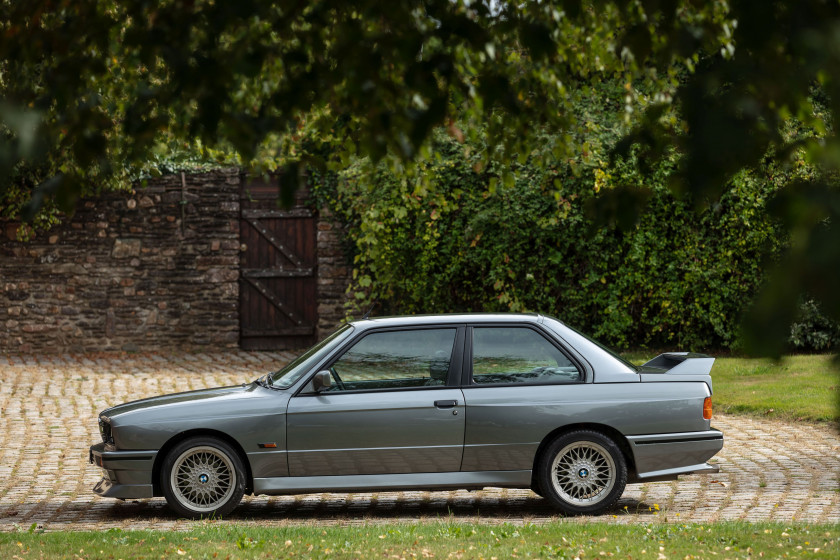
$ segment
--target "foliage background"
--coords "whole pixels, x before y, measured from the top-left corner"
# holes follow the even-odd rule
[[[642,176],[636,157],[610,158],[624,130],[620,84],[602,84],[577,100],[576,116],[586,133],[572,158],[557,160],[551,153],[535,152],[527,160],[502,171],[500,164],[483,165],[486,144],[457,138],[440,129],[434,135],[433,156],[414,177],[361,159],[339,174],[314,173],[315,195],[347,224],[348,252],[354,267],[349,312],[354,315],[377,303],[377,314],[489,311],[534,311],[551,314],[609,344],[622,348],[739,349],[741,315],[761,288],[769,265],[777,259],[789,241],[784,227],[767,212],[767,203],[784,184],[816,173],[798,154],[781,164],[769,157],[761,166],[735,174],[720,198],[701,205],[674,193],[669,182],[680,156],[675,149]],[[837,328],[808,300],[788,342],[796,349],[824,350],[836,342]],[[621,212],[622,206],[639,203],[627,196],[641,197],[645,208],[634,221]],[[513,181],[499,180],[512,169]]]
[[[489,308],[551,311],[617,344],[743,345],[754,352],[778,354],[803,301],[816,300],[833,320],[840,320],[840,294],[833,281],[840,264],[840,138],[840,4],[823,0],[775,1],[743,0],[569,0],[540,2],[323,0],[301,3],[189,1],[32,0],[0,3],[0,218],[30,220],[35,229],[50,227],[83,196],[127,186],[126,180],[175,150],[198,155],[195,162],[237,162],[259,172],[282,167],[292,189],[305,168],[316,167],[325,179],[322,194],[348,222],[356,263],[355,299],[362,304],[375,299],[394,312],[418,309],[420,293],[429,297],[422,311]],[[329,156],[299,148],[306,136],[330,145]],[[743,338],[736,331],[738,310],[755,300]],[[811,345],[837,339],[797,333],[793,338]],[[774,271],[765,274],[765,258],[778,255]],[[603,221],[585,225],[596,207]],[[806,313],[804,324],[823,324]]]

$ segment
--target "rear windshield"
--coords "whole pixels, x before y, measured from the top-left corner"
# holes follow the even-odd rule
[[[546,324],[562,337],[565,334],[557,327],[561,327],[566,329],[584,341],[595,346],[606,353],[622,365],[628,368],[631,372],[638,373],[639,368],[606,346],[553,317],[546,317]],[[575,346],[577,350],[582,352],[586,357],[586,352],[580,346],[580,340],[577,344],[570,340],[568,342]]]

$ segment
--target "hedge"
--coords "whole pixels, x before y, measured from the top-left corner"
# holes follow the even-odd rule
[[[765,204],[776,188],[775,169],[752,171],[735,177],[724,196],[699,213],[672,193],[667,184],[671,164],[665,164],[642,182],[633,162],[583,164],[531,165],[528,161],[514,169],[515,183],[506,185],[494,181],[500,170],[478,166],[478,147],[466,147],[442,133],[437,135],[434,160],[426,164],[420,181],[360,162],[339,176],[316,178],[316,192],[345,223],[354,265],[352,293],[356,310],[378,302],[378,313],[393,314],[486,311],[533,311],[551,314],[615,347],[676,348],[686,350],[737,347],[740,315],[763,281],[764,264],[779,252],[785,242],[781,229],[764,212]],[[652,193],[638,221],[623,230],[606,224],[590,211],[618,185],[646,184]]]

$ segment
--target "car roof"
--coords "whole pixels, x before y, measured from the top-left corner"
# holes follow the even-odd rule
[[[453,326],[467,324],[482,324],[495,325],[506,324],[539,324],[545,327],[590,365],[594,371],[607,375],[617,372],[622,377],[629,374],[636,374],[635,370],[598,343],[576,331],[554,317],[537,313],[466,313],[464,314],[435,314],[371,318],[354,321],[348,324],[361,333],[372,329],[383,328]]]
[[[409,326],[442,325],[470,323],[541,323],[545,316],[535,313],[470,313],[468,314],[438,314],[383,317],[377,317],[355,321],[350,324],[363,331],[371,328]]]

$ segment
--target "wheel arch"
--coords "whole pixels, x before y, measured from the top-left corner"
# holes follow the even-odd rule
[[[532,474],[531,487],[536,489],[537,479],[537,470],[544,453],[549,444],[557,438],[571,432],[582,430],[587,430],[600,433],[614,441],[621,451],[627,465],[628,479],[632,478],[636,472],[636,468],[633,454],[628,440],[622,433],[613,427],[607,425],[595,423],[577,423],[563,426],[556,429],[547,434],[540,443],[534,457],[532,469]]]
[[[192,429],[177,434],[173,436],[161,447],[156,456],[153,467],[152,474],[153,496],[163,496],[163,491],[160,481],[160,476],[163,463],[166,457],[174,446],[189,438],[201,436],[214,437],[223,441],[231,446],[239,456],[242,461],[246,471],[245,476],[245,495],[249,494],[253,492],[253,477],[249,460],[242,446],[231,436],[221,431],[210,429]]]

